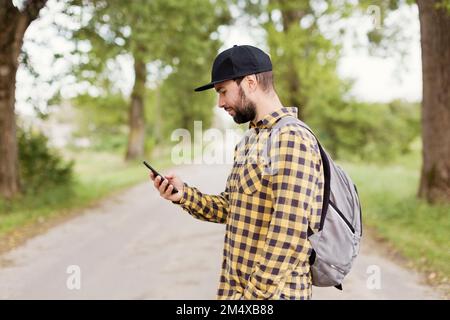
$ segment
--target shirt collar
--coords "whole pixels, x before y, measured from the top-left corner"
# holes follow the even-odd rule
[[[293,116],[297,118],[297,108],[295,107],[282,107],[267,115],[262,119],[257,122],[251,121],[249,125],[249,129],[255,128],[262,129],[266,129],[270,128],[281,118],[287,115]]]

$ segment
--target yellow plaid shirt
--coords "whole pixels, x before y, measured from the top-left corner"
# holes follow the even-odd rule
[[[180,202],[181,207],[197,219],[226,224],[222,268],[217,299],[311,299],[311,276],[308,260],[312,249],[307,237],[308,223],[314,232],[318,232],[324,187],[324,179],[322,163],[319,148],[316,140],[310,132],[296,124],[289,124],[279,130],[275,137],[275,130],[269,135],[274,124],[282,117],[288,115],[297,116],[297,108],[282,107],[256,123],[251,122],[249,131],[235,149],[234,164],[227,181],[225,191],[218,195],[207,195],[185,184],[184,194]],[[270,137],[271,143],[269,148],[264,147]]]

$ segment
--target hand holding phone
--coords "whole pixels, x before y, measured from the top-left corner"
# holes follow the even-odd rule
[[[166,180],[164,176],[159,173],[149,164],[145,161],[143,161],[143,164],[149,169],[150,169],[156,179],[157,176],[160,176],[161,178],[161,183],[165,180]],[[174,186],[173,187],[172,194],[178,193],[178,189]]]

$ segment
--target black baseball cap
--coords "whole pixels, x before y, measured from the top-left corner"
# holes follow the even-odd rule
[[[215,58],[212,69],[211,76],[211,82],[195,89],[195,91],[201,91],[213,88],[215,84],[225,81],[245,76],[251,74],[255,74],[272,70],[272,64],[269,56],[262,50],[249,45],[236,45],[222,52]]]

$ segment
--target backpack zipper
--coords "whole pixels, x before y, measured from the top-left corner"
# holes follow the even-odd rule
[[[329,201],[329,203],[342,219],[348,227],[349,227],[353,234],[355,233],[355,231],[353,227],[350,223],[342,213],[334,204],[333,202]]]

